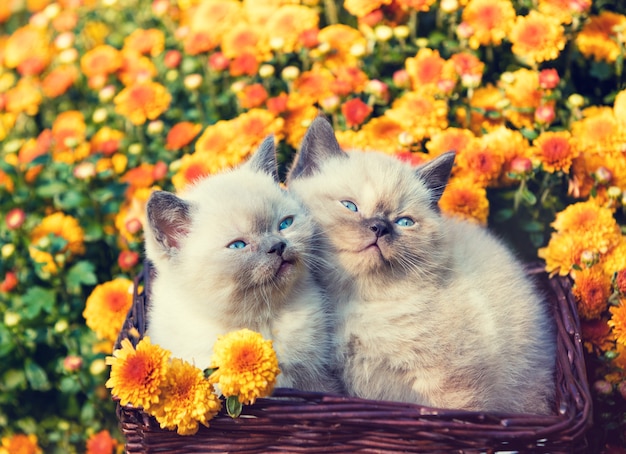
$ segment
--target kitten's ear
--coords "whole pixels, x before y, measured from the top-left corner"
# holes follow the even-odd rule
[[[191,221],[191,208],[189,204],[175,195],[171,193],[163,191],[154,191],[151,195],[146,206],[146,212],[149,231],[146,237],[146,242],[147,252],[151,252],[152,248],[156,249],[154,252],[160,256],[164,254],[171,255],[174,249],[180,249],[181,241],[189,232]]]
[[[348,156],[341,149],[334,133],[332,126],[327,119],[320,115],[314,119],[306,132],[300,148],[289,171],[287,179],[288,181],[302,177],[310,176],[317,171],[325,159],[336,156]]]
[[[450,176],[454,162],[456,153],[451,150],[420,166],[416,170],[416,174],[418,178],[425,182],[432,195],[431,202],[431,207],[436,208],[439,201],[444,191]]]
[[[253,170],[269,174],[278,184],[279,180],[278,169],[274,136],[272,135],[266,137],[262,143],[248,162]]]

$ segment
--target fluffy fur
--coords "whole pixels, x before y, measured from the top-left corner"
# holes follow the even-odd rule
[[[335,268],[319,275],[337,309],[336,337],[338,341],[337,360],[345,386],[350,394],[365,398],[404,401],[435,407],[487,411],[550,413],[554,386],[555,335],[545,302],[524,274],[523,267],[509,251],[485,229],[440,215],[437,204],[453,167],[454,153],[447,153],[416,169],[393,157],[375,152],[341,152],[330,125],[321,117],[312,124],[290,171],[288,186],[308,207],[329,242],[328,258]]]
[[[203,179],[179,196],[163,191],[154,191],[147,204],[146,255],[156,268],[156,276],[152,282],[152,299],[148,314],[148,334],[154,342],[202,368],[208,367],[216,336],[244,327],[260,332],[266,339],[272,339],[282,372],[278,377],[278,386],[317,391],[336,391],[336,381],[329,377],[328,366],[331,350],[326,299],[311,277],[309,267],[314,266],[315,249],[312,223],[306,212],[293,196],[279,187],[273,138],[268,138],[247,164],[236,169]]]

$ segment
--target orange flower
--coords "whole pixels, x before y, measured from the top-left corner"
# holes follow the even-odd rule
[[[435,133],[425,145],[429,153],[432,158],[436,157],[448,151],[454,151],[458,154],[462,154],[466,148],[470,145],[475,138],[475,135],[470,130],[458,128],[450,127],[442,131]]]
[[[416,142],[429,137],[438,132],[448,127],[448,106],[445,100],[437,99],[431,95],[422,94],[415,92],[407,92],[394,101],[391,108],[385,112],[385,115],[401,125],[407,132],[411,134]]]
[[[573,17],[578,17],[586,13],[590,8],[593,0],[578,0],[574,1],[568,0],[539,0],[538,7],[539,12],[557,19],[563,24],[568,24],[572,23]]]
[[[476,49],[482,45],[499,45],[503,39],[507,37],[513,25],[516,15],[515,10],[510,0],[469,0],[462,14],[462,19],[464,23],[471,27],[472,33],[469,39],[469,44],[471,48]]]
[[[344,0],[344,8],[351,14],[359,18],[363,18],[372,12],[386,5],[390,5],[393,0]]]
[[[609,310],[611,314],[611,319],[607,323],[612,329],[617,342],[622,345],[626,347],[626,304],[622,300],[619,305],[611,307]]]
[[[51,56],[48,37],[43,29],[31,25],[27,25],[19,28],[9,36],[4,48],[4,65],[9,68],[16,68],[23,74],[37,74],[41,73],[49,63]],[[32,71],[26,70],[31,67]]]
[[[5,108],[7,112],[16,113],[14,114],[24,113],[30,116],[34,116],[38,113],[40,104],[43,100],[39,85],[36,80],[29,78],[21,78],[18,82],[16,86],[8,90],[5,94]]]
[[[154,169],[154,165],[147,163],[143,163],[138,166],[134,168],[127,171],[119,180],[123,182],[129,184],[131,188],[147,188],[151,187],[154,183],[154,177],[153,173]]]
[[[338,141],[342,149],[349,149],[372,150],[388,153],[396,153],[405,149],[398,139],[404,130],[400,125],[390,118],[385,116],[373,118],[363,125],[359,131],[339,131],[336,133]]]
[[[522,16],[518,17],[510,33],[509,39],[513,45],[512,52],[519,58],[534,66],[538,63],[556,59],[564,48],[566,43],[566,39],[564,35],[564,28],[556,18],[531,10],[527,16]]]
[[[573,268],[581,266],[581,257],[584,252],[588,251],[585,238],[574,235],[555,235],[553,234],[547,246],[538,250],[538,257],[546,261],[546,271],[552,274],[557,273],[562,276],[567,276]]]
[[[470,180],[459,178],[452,178],[449,182],[439,202],[439,205],[443,213],[457,218],[462,219],[485,226],[489,212],[489,202],[487,198],[486,190],[481,186]]]
[[[354,98],[342,104],[341,110],[346,122],[346,126],[350,128],[359,127],[372,112],[372,107],[365,103],[359,98]]]
[[[603,352],[611,349],[614,345],[611,329],[605,318],[598,318],[600,319],[588,320],[581,320],[581,332],[585,348],[590,353],[598,350]]]
[[[471,86],[479,86],[484,70],[485,64],[477,57],[473,54],[468,52],[460,52],[452,55],[450,59],[458,76],[460,76],[465,85],[467,85],[471,82]]]
[[[624,129],[616,118],[613,111],[610,107],[603,107],[601,108],[591,108],[587,109],[583,112],[584,118],[572,123],[571,128],[572,135],[582,153],[586,153],[590,152],[609,155],[613,153],[621,154],[624,141],[626,141],[626,129]]]
[[[327,45],[334,51],[327,53],[324,57],[325,66],[331,69],[344,66],[357,66],[360,57],[355,56],[351,51],[355,46],[359,46],[366,50],[367,43],[366,39],[361,32],[347,25],[341,24],[334,24],[321,29],[318,35],[319,42]]]
[[[268,17],[264,27],[269,38],[282,40],[281,51],[286,53],[298,51],[301,34],[318,28],[319,17],[318,13],[314,8],[306,6],[294,4],[283,4]]]
[[[505,117],[513,123],[518,129],[525,126],[530,127],[533,125],[533,114],[529,111],[535,109],[542,104],[543,91],[539,85],[539,74],[537,70],[520,69],[500,78],[499,86],[504,90],[506,97],[510,102],[510,107],[505,110]]]
[[[149,81],[142,83],[137,83],[125,88],[114,98],[115,108],[116,112],[128,118],[133,124],[138,125],[144,124],[148,119],[153,120],[160,116],[169,106],[171,100],[171,96],[165,87],[158,83]]]
[[[307,128],[310,123],[319,113],[318,108],[307,99],[296,92],[290,94],[287,103],[287,111],[281,114],[284,119],[284,125],[283,130],[286,137],[286,141],[294,148],[299,148]]]
[[[190,143],[198,134],[202,130],[202,125],[186,121],[182,121],[174,125],[167,135],[166,140],[166,149],[171,150],[177,150],[181,149]]]
[[[245,75],[252,76],[256,75],[259,67],[259,63],[254,53],[243,53],[231,61],[229,69],[229,74],[234,77],[242,76]]]
[[[260,31],[252,27],[246,21],[241,21],[232,28],[224,33],[221,45],[221,49],[224,55],[229,59],[233,59],[245,54],[256,55],[258,62],[269,56],[269,49],[262,49],[262,37]]]
[[[42,88],[44,95],[50,98],[55,98],[64,94],[65,94],[78,78],[78,70],[73,66],[66,65],[57,67],[50,72],[42,81]]]
[[[453,63],[447,61],[440,57],[439,51],[426,48],[421,48],[414,58],[407,58],[405,63],[406,69],[411,80],[412,88],[415,91],[422,91],[435,92],[439,91],[438,84],[442,81],[448,81],[456,79]]]
[[[103,430],[99,432],[90,436],[86,444],[86,454],[113,454],[118,444],[117,440],[112,438],[108,430]]]
[[[419,11],[425,12],[429,11],[431,6],[437,1],[435,0],[394,0],[397,4],[406,9],[413,9]]]
[[[603,253],[620,242],[621,238],[620,228],[610,209],[599,206],[594,200],[589,200],[570,205],[560,212],[556,214],[555,219],[551,225],[558,233],[566,233],[579,234],[592,231],[596,232],[605,241],[599,241],[598,246],[603,245]]]
[[[84,251],[84,232],[77,219],[61,212],[57,212],[43,218],[41,222],[32,231],[30,237],[32,244],[36,243],[41,239],[46,237],[51,234],[60,238],[64,239],[67,243],[65,247],[61,252],[68,251],[72,254],[82,254]]]
[[[117,338],[133,301],[132,294],[133,282],[125,278],[117,278],[110,281],[97,285],[93,290],[87,299],[85,308],[82,314],[86,321],[87,326],[95,332],[99,339],[107,340],[114,342]]]
[[[547,131],[539,135],[533,142],[533,147],[531,150],[532,155],[539,159],[545,171],[552,173],[560,171],[566,173],[568,173],[573,161],[578,155],[578,150],[576,149],[570,133],[567,131],[561,131],[557,132]]]
[[[456,117],[460,124],[469,129],[476,134],[481,134],[485,130],[489,131],[504,124],[504,117],[500,114],[501,110],[498,106],[505,99],[501,91],[490,83],[474,90],[473,95],[470,101],[470,107],[469,111],[464,108],[459,108],[456,112]]]
[[[113,129],[107,126],[104,126],[97,131],[90,140],[91,153],[101,153],[106,156],[110,156],[118,151],[122,140],[126,135],[121,131]]]
[[[164,33],[161,30],[152,28],[153,29],[136,29],[127,36],[124,40],[124,49],[131,50],[137,53],[147,55],[154,57],[162,53],[164,49],[165,39]]]
[[[99,76],[103,76],[105,77],[116,72],[122,65],[122,57],[120,51],[109,45],[100,45],[86,52],[82,57],[80,63],[82,72],[88,78]]]
[[[491,148],[485,140],[475,139],[463,151],[457,155],[456,164],[455,175],[462,175],[484,187],[489,186],[494,186],[498,181],[504,165],[504,156],[496,149]]]
[[[368,75],[357,67],[350,67],[346,66],[337,68],[333,72],[334,79],[331,83],[331,91],[340,96],[348,96],[354,93],[359,93],[363,92],[369,80]]]
[[[329,70],[322,68],[317,68],[310,71],[302,72],[299,76],[293,83],[293,91],[297,93],[299,97],[309,99],[313,102],[318,102],[333,95],[332,86],[334,80],[334,76]]]
[[[25,434],[16,434],[9,437],[3,437],[1,441],[0,452],[5,452],[8,454],[41,454],[43,453],[42,449],[38,446],[38,441],[36,435],[32,434],[27,435]]]
[[[237,97],[242,108],[249,109],[262,106],[268,97],[268,93],[263,85],[259,83],[248,85],[242,90],[237,93]]]
[[[577,301],[578,312],[581,318],[589,320],[597,318],[605,311],[608,306],[608,299],[611,293],[611,281],[597,265],[596,267],[586,268],[580,271],[574,272],[574,285],[572,288],[572,292]]]
[[[228,167],[228,164],[225,159],[222,159],[222,165],[216,165],[215,161],[208,162],[205,154],[195,153],[191,155],[184,155],[180,161],[180,166],[176,173],[172,178],[172,182],[176,190],[180,190],[206,176]],[[198,143],[201,141],[198,138]]]
[[[218,43],[215,36],[206,32],[200,31],[190,33],[184,38],[183,46],[185,53],[193,56],[201,53],[210,51],[217,47]]]
[[[576,37],[575,42],[580,52],[586,57],[592,57],[597,61],[605,61],[611,63],[616,61],[621,52],[616,29],[623,29],[626,25],[626,16],[606,10],[602,10],[598,16],[591,16],[582,29]]]
[[[158,71],[152,60],[148,57],[142,55],[130,50],[126,50],[122,52],[122,65],[118,72],[118,77],[126,87],[127,86],[137,83],[148,81],[157,75]]]

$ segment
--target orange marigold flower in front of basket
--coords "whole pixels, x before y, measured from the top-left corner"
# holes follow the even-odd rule
[[[187,145],[199,134],[203,125],[187,121],[183,121],[176,124],[171,128],[166,137],[166,143],[165,148],[169,150],[179,150]]]
[[[213,385],[205,377],[203,371],[191,364],[175,357],[169,365],[165,379],[161,385],[161,394],[159,400],[150,407],[149,413],[155,417],[162,428],[172,430],[176,429],[179,435],[193,435],[198,431],[199,423],[209,427],[209,421],[220,411],[221,403],[214,391]]]
[[[1,441],[0,452],[2,454],[42,454],[43,450],[39,447],[36,435],[32,434],[15,434],[11,436],[3,437]]]
[[[616,340],[620,344],[626,346],[626,303],[622,299],[619,305],[610,307],[609,309],[611,317],[607,323],[611,327]]]
[[[155,404],[160,403],[163,386],[167,377],[171,352],[151,343],[150,338],[147,336],[140,340],[135,349],[129,339],[122,339],[120,348],[113,351],[112,356],[106,357],[106,364],[111,366],[110,376],[105,384],[106,388],[111,388],[111,394],[119,399],[121,405],[130,405],[148,410]]]
[[[556,59],[564,48],[566,43],[566,39],[564,33],[564,28],[556,18],[531,10],[527,16],[518,16],[511,30],[509,37],[512,44],[512,51],[517,57],[533,66],[539,63]]]
[[[466,220],[484,226],[486,225],[489,212],[489,202],[487,198],[486,189],[482,186],[466,178],[452,178],[449,182],[439,202],[439,206],[444,213],[450,216]]]
[[[241,404],[253,404],[257,398],[269,396],[273,390],[277,376],[280,372],[277,358],[272,346],[272,341],[263,339],[262,334],[246,329],[241,329],[219,337],[214,346],[210,369],[218,369],[209,376],[209,380],[213,383],[218,384],[222,394],[227,397],[237,396]]]
[[[347,11],[358,18],[362,18],[366,16],[376,10],[384,6],[391,4],[393,0],[345,0],[343,5],[346,10]]]
[[[90,436],[86,443],[86,454],[110,454],[114,453],[116,448],[118,444],[118,441],[112,437],[108,430],[103,430]]]
[[[581,266],[581,257],[584,252],[588,251],[587,245],[582,237],[578,235],[568,234],[553,234],[550,239],[547,246],[538,250],[538,257],[542,259],[546,262],[546,271],[551,274],[556,273],[562,276],[566,276],[576,267]]]
[[[115,111],[119,114],[126,117],[135,125],[142,125],[148,120],[153,120],[160,116],[169,106],[171,99],[171,95],[164,86],[158,83],[150,81],[134,84],[123,89],[114,99],[115,107]]]
[[[341,107],[341,111],[345,119],[346,125],[349,128],[355,128],[362,124],[374,109],[359,98],[354,98],[345,102]]]
[[[540,134],[533,142],[533,146],[530,151],[531,155],[538,160],[542,165],[544,170],[551,173],[560,172],[568,173],[573,161],[579,154],[571,135],[568,131],[548,131]]]
[[[610,327],[607,322],[608,320],[604,318],[598,318],[600,319],[588,320],[581,320],[581,333],[585,349],[590,353],[600,350],[604,352],[610,349],[614,346],[614,341]]]
[[[67,243],[64,249],[75,255],[80,254],[84,252],[84,240],[85,234],[77,219],[61,212],[56,212],[45,217],[32,231],[30,237],[32,243],[35,244],[41,239],[51,234],[64,239]]]
[[[617,30],[626,26],[626,16],[612,12],[604,9],[599,15],[591,16],[577,36],[575,40],[576,45],[583,56],[588,57],[592,57],[597,61],[605,61],[609,63],[615,62],[622,52],[619,45]]]
[[[133,287],[133,282],[125,278],[117,278],[110,281],[97,285],[93,290],[87,299],[83,313],[87,326],[91,328],[97,335],[99,339],[114,341],[117,339],[127,314],[132,305],[133,299],[132,293]]]
[[[568,233],[579,234],[591,232],[597,233],[600,240],[598,246],[603,245],[602,253],[606,253],[608,249],[613,247],[620,243],[622,239],[620,227],[614,217],[612,211],[608,208],[600,206],[592,199],[586,201],[575,203],[568,206],[562,211],[556,214],[555,219],[551,225],[558,233]]]
[[[81,57],[80,64],[83,74],[88,78],[99,76],[103,76],[105,77],[116,72],[122,65],[122,56],[120,51],[109,45],[99,45],[88,51]]]
[[[482,45],[499,45],[504,38],[508,36],[516,17],[516,13],[511,0],[470,0],[465,7],[462,14],[462,19],[465,24],[471,26],[472,33],[469,39],[470,48],[476,49]]]
[[[603,271],[599,266],[593,266],[592,267],[573,272],[574,284],[572,288],[572,292],[576,299],[578,312],[581,318],[589,320],[599,317],[608,307],[608,299],[611,293],[611,279]]]

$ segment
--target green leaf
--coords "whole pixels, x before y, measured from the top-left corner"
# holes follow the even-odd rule
[[[524,188],[521,192],[521,196],[524,202],[529,205],[534,205],[537,203],[537,199],[535,195],[531,191],[526,188]]]
[[[237,418],[241,413],[242,409],[242,405],[239,400],[237,396],[229,396],[226,400],[226,408],[228,413],[231,418]]]
[[[26,378],[23,370],[11,369],[4,374],[2,378],[2,382],[0,385],[0,389],[5,390],[10,390],[21,389],[25,388],[26,382]]]
[[[521,128],[520,133],[527,139],[532,141],[532,140],[536,139],[539,135],[539,133],[533,129],[525,128]]]
[[[494,220],[497,222],[503,222],[508,220],[512,218],[514,214],[514,210],[509,208],[505,208],[500,210],[496,212],[494,216]]]
[[[25,362],[25,372],[26,378],[30,385],[32,389],[42,391],[50,390],[51,386],[46,373],[44,369],[42,368],[36,363],[29,358],[27,358]]]
[[[535,232],[533,233],[543,232],[544,228],[543,224],[537,221],[531,221],[533,220],[529,221],[523,222],[521,226],[524,231],[529,232]]]
[[[72,293],[79,293],[81,289],[81,285],[95,285],[97,282],[97,277],[94,272],[95,266],[90,262],[82,260],[78,262],[69,269],[66,280],[67,289]]]
[[[591,64],[591,68],[589,74],[597,79],[602,80],[609,80],[612,76],[612,70],[611,66],[607,63],[603,61],[598,62],[594,61]]]
[[[61,379],[59,388],[63,393],[74,394],[79,392],[81,388],[80,384],[77,377],[66,376]]]
[[[36,194],[41,197],[46,198],[51,198],[68,190],[68,186],[64,183],[56,181],[41,186],[36,189]]]
[[[66,210],[68,209],[79,208],[77,207],[88,205],[90,201],[88,197],[84,194],[78,191],[74,190],[70,190],[59,194],[58,195],[56,200],[59,207]]]
[[[218,368],[205,368],[203,372],[205,378],[209,378]]]
[[[50,314],[56,303],[56,291],[52,289],[47,289],[36,286],[37,287],[32,287],[26,291],[22,298],[22,302],[24,305],[23,311],[20,313],[27,319],[33,319],[39,315],[42,310]]]

